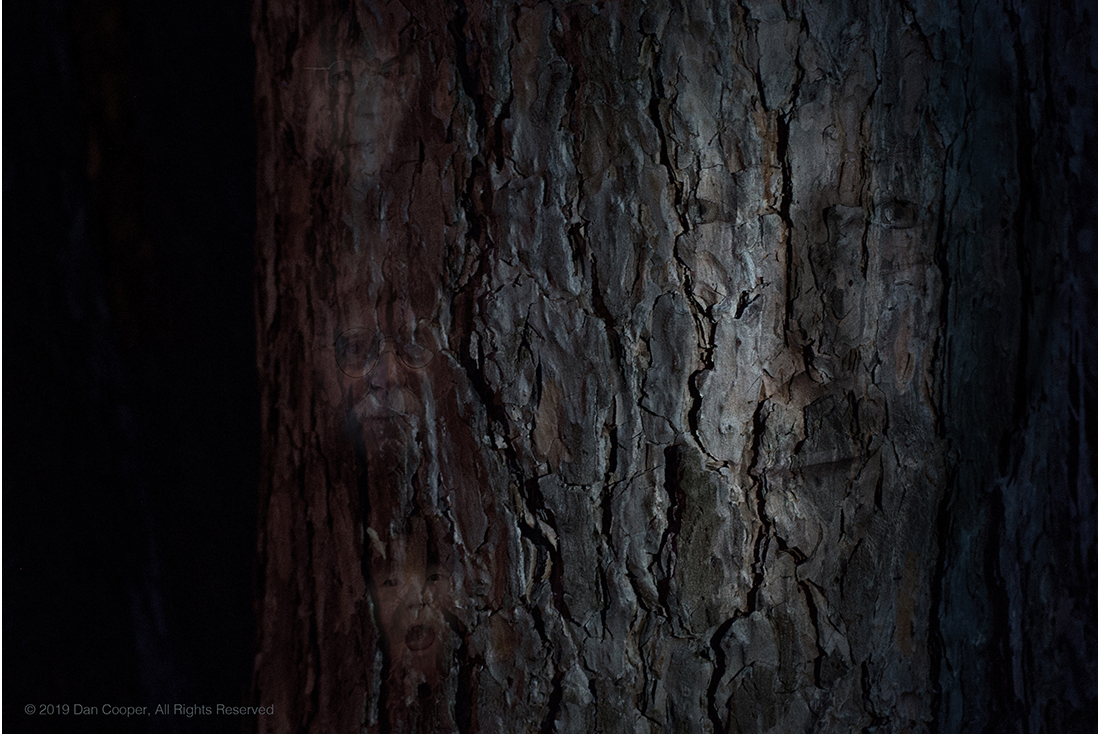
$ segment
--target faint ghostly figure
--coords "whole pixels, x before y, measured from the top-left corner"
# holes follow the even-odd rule
[[[452,175],[425,163],[424,142],[441,144],[449,121],[423,115],[422,102],[444,95],[432,108],[450,109],[448,87],[435,84],[423,90],[423,58],[385,29],[407,26],[397,3],[360,12],[356,24],[318,27],[303,58],[313,92],[302,112],[322,134],[300,141],[318,169],[341,179],[344,188],[338,221],[321,238],[339,264],[326,286],[334,309],[317,315],[316,346],[326,351],[326,368],[320,377],[332,416],[355,451],[358,506],[364,530],[362,569],[369,586],[385,665],[379,707],[390,732],[455,731],[455,700],[471,698],[474,663],[464,651],[480,612],[500,605],[506,552],[499,551],[506,528],[494,522],[498,508],[486,492],[490,474],[480,448],[485,432],[465,369],[447,341],[455,317],[444,222],[455,214],[439,207]]]
[[[432,313],[426,299],[387,283],[376,288],[372,307],[347,310],[333,344],[334,364],[347,436],[355,447],[364,532],[363,571],[370,587],[385,665],[380,704],[392,732],[454,732],[454,693],[468,684],[460,672],[471,607],[469,587],[491,588],[484,578],[493,574],[488,562],[475,560],[462,538],[483,542],[490,522],[477,490],[485,482],[485,471],[478,461],[469,423],[457,410],[455,362],[444,346],[440,326],[419,314]]]
[[[354,446],[359,467],[361,502],[365,523],[387,528],[408,516],[418,504],[431,505],[420,490],[434,463],[431,447],[436,443],[433,437],[437,428],[436,395],[443,390],[441,375],[431,369],[440,346],[433,325],[418,318],[408,299],[384,284],[372,308],[361,308],[348,318],[354,325],[337,335],[334,345],[347,436]]]
[[[457,681],[452,662],[456,650],[461,643],[454,607],[454,581],[449,550],[440,547],[439,539],[424,517],[414,516],[402,522],[397,520],[382,530],[387,537],[384,542],[374,528],[370,529],[369,576],[374,597],[377,621],[383,640],[386,661],[385,698],[390,725],[401,731],[453,731],[453,716],[447,705]]]
[[[389,419],[412,416],[424,417],[429,393],[425,392],[426,383],[421,372],[431,363],[439,347],[433,326],[418,319],[406,302],[389,302],[371,315],[370,324],[352,327],[342,332],[335,341],[336,360],[341,372],[350,379],[351,410],[357,420],[367,422],[373,419]]]

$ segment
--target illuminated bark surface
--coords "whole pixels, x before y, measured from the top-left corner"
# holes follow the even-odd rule
[[[257,304],[265,460],[261,497],[256,699],[276,712],[258,719],[261,731],[519,732],[1068,731],[1088,728],[1095,705],[1095,433],[1095,328],[1094,188],[1094,17],[1080,7],[1034,16],[1012,5],[792,4],[523,4],[473,1],[322,8],[322,3],[259,2],[256,7],[259,223]]]

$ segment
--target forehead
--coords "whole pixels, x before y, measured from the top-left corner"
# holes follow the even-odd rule
[[[417,514],[407,520],[395,518],[390,522],[379,522],[380,518],[375,518],[372,529],[367,533],[375,539],[368,543],[371,555],[372,562],[404,564],[409,561],[427,561],[447,563],[451,556],[452,550],[443,530],[432,519],[426,520]],[[379,528],[380,523],[389,527]]]
[[[342,313],[334,327],[338,331],[355,327],[362,327],[374,330],[398,330],[406,326],[410,327],[425,320],[406,300],[384,301],[368,305],[351,305],[340,309]]]
[[[400,50],[400,30],[407,25],[411,17],[406,9],[399,3],[387,3],[380,8],[377,3],[360,3],[344,12],[331,12],[315,19],[299,46],[306,55],[308,60],[331,63],[340,60],[358,59],[367,60],[389,60],[397,56]]]
[[[438,319],[441,302],[440,294],[434,288],[416,287],[407,274],[387,273],[386,271],[365,277],[359,282],[347,285],[337,297],[336,317],[341,329],[356,325],[383,327],[408,324],[418,321],[434,321]],[[391,274],[405,277],[386,277]]]
[[[376,571],[397,572],[417,567],[423,567],[427,559],[427,549],[426,538],[415,532],[411,535],[400,535],[391,538],[384,546],[385,553],[380,552],[381,548],[374,547],[370,551],[371,568]]]

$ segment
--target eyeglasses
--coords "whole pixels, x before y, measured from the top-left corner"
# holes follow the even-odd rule
[[[349,377],[360,378],[367,376],[377,365],[383,354],[391,350],[400,362],[410,369],[420,369],[428,365],[436,354],[432,346],[436,343],[428,324],[421,324],[413,328],[401,329],[393,339],[367,328],[353,328],[343,331],[334,343],[338,368]]]

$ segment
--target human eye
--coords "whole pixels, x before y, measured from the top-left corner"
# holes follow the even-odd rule
[[[329,73],[329,82],[332,87],[341,92],[350,92],[354,90],[355,86],[355,75],[349,65],[338,61],[332,68]]]
[[[335,343],[338,365],[342,371],[352,377],[361,377],[371,362],[375,340],[370,333],[364,330],[352,329],[341,334]]]
[[[434,355],[430,349],[417,345],[401,345],[401,355],[406,364],[410,367],[415,368],[421,368],[427,365],[431,360]]]

